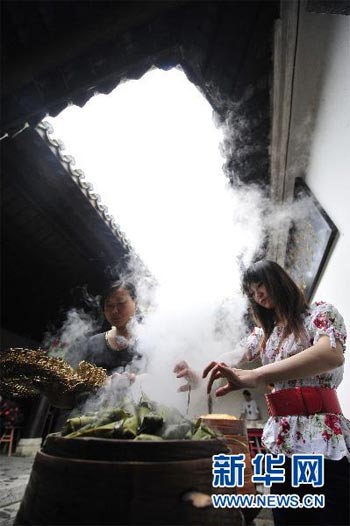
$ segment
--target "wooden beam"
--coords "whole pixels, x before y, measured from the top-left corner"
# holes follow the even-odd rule
[[[274,203],[279,204],[293,200],[294,177],[287,169],[287,161],[290,136],[290,130],[294,73],[297,42],[298,22],[299,1],[289,0],[282,0],[281,5],[281,18],[275,22],[274,49],[273,92],[272,134],[271,147],[271,198]],[[286,248],[289,228],[287,227],[274,238],[269,240],[268,257],[283,265],[285,260]]]
[[[33,80],[33,77],[37,77],[42,73],[74,59],[96,45],[96,42],[107,41],[139,25],[146,24],[164,12],[177,7],[186,2],[166,1],[162,2],[156,1],[148,2],[136,1],[131,4],[127,2],[111,2],[102,6],[100,16],[92,19],[77,29],[68,19],[66,29],[62,24],[62,30],[57,34],[52,35],[43,46],[41,42],[28,43],[27,47],[15,56],[11,56],[11,62],[5,64],[6,68],[2,88],[3,96]],[[14,17],[18,7],[14,5]]]

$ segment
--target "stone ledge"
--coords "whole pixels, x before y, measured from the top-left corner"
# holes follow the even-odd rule
[[[16,448],[16,456],[19,457],[28,457],[35,456],[38,451],[40,450],[42,439],[40,438],[33,438],[29,439],[23,438],[19,440],[19,441]]]

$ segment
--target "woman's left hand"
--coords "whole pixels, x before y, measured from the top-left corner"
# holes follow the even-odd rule
[[[214,381],[221,378],[225,378],[228,380],[225,385],[216,389],[215,394],[218,397],[223,396],[233,391],[248,387],[252,388],[257,386],[259,382],[258,380],[258,376],[255,370],[248,370],[232,368],[228,367],[224,362],[212,362],[203,370],[203,378],[206,378],[210,371],[211,371],[208,382],[207,389],[207,393],[210,393]]]

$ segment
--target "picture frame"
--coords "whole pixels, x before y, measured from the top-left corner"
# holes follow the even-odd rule
[[[286,268],[296,282],[302,289],[308,302],[311,300],[337,240],[339,232],[335,224],[313,194],[303,179],[299,177],[295,179],[294,200],[303,203],[303,213],[297,218],[293,219],[289,232],[286,255]]]

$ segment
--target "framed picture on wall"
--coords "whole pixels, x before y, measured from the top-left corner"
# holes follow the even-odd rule
[[[303,290],[308,301],[311,299],[337,239],[338,235],[338,229],[312,193],[302,178],[296,178],[294,194],[294,199],[303,203],[304,210],[301,216],[292,221],[288,239],[286,261],[286,268],[296,282]]]

